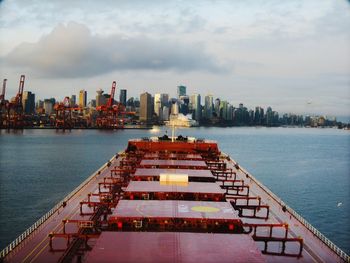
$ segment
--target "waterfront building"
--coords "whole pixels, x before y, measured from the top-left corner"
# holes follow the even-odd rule
[[[214,104],[214,111],[216,116],[219,117],[223,117],[220,115],[221,103],[220,98],[216,98]]]
[[[179,99],[181,96],[185,96],[186,94],[186,86],[183,86],[181,85],[177,87],[177,93]]]
[[[249,125],[252,125],[254,122],[254,112],[251,108],[248,112],[249,114]]]
[[[127,90],[125,89],[121,89],[120,92],[119,101],[122,105],[126,106],[127,96]]]
[[[179,113],[179,107],[177,102],[175,101],[173,101],[171,107],[171,115],[178,115]]]
[[[231,121],[233,120],[233,116],[234,108],[232,105],[229,105],[228,110],[228,119],[226,120]]]
[[[161,114],[162,109],[161,98],[161,95],[162,94],[158,93],[154,95],[154,112],[160,120],[162,113]]]
[[[71,95],[70,102],[70,104],[73,108],[76,104],[76,95]]]
[[[193,94],[190,98],[190,106],[192,113],[192,118],[197,121],[199,121],[201,118],[202,109],[201,108],[201,98],[200,94]]]
[[[262,107],[258,106],[256,106],[254,116],[254,124],[257,125],[262,125],[264,122],[264,109]]]
[[[190,100],[188,96],[186,95],[182,96],[180,96],[179,103],[179,112],[185,115],[187,115],[189,112],[189,104]]]
[[[140,121],[151,122],[152,120],[153,113],[152,96],[147,92],[146,92],[140,95]]]
[[[206,96],[205,97],[204,113],[204,117],[207,119],[212,119],[213,107],[213,97],[212,95],[208,95]]]
[[[198,123],[194,120],[192,119],[190,115],[184,115],[181,113],[177,114],[170,114],[169,121],[166,122],[166,125],[169,126],[185,127],[189,127],[198,126]]]
[[[45,99],[43,105],[45,113],[45,114],[49,115],[53,113],[53,109],[54,103],[53,104],[52,99]]]
[[[106,103],[106,99],[103,94],[104,91],[101,89],[100,89],[96,91],[97,95],[96,96],[96,107],[98,107],[102,105],[105,105]]]
[[[160,118],[164,121],[168,121],[169,120],[169,116],[170,114],[169,107],[167,106],[163,106],[162,111],[162,118]]]
[[[40,100],[39,99],[36,103],[36,110],[40,109],[44,107],[44,101]]]
[[[79,106],[82,107],[86,107],[87,103],[87,91],[84,90],[80,90],[79,95]]]
[[[89,104],[90,105],[88,105],[90,109],[91,107],[94,108],[96,107],[96,100],[94,99],[92,99]]]
[[[30,114],[34,113],[35,109],[35,94],[29,91],[25,91],[23,92],[22,101],[23,109],[24,113],[29,114]]]
[[[266,119],[265,117],[266,123],[267,126],[271,126],[272,124],[273,118],[273,114],[272,109],[271,107],[267,107],[266,114]]]
[[[219,110],[218,110],[220,118],[221,118],[226,121],[229,120],[229,113],[228,109],[229,107],[229,103],[226,101],[221,101],[219,106]]]

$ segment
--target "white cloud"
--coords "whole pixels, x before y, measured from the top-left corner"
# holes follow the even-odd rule
[[[188,85],[189,92],[212,93],[216,96],[227,99],[235,105],[240,102],[250,105],[270,105],[280,111],[305,111],[304,102],[310,100],[315,101],[313,110],[327,114],[350,114],[350,30],[350,1],[316,0],[305,1],[301,0],[282,1],[278,0],[256,1],[184,1],[109,0],[101,1],[46,1],[32,0],[24,1],[13,0],[0,2],[0,54],[2,58],[0,72],[9,79],[17,79],[21,73],[25,73],[32,84],[30,88],[40,96],[63,96],[86,86],[92,95],[98,87],[109,87],[111,80],[115,79],[135,96],[144,91],[157,92],[169,92],[180,83]],[[69,21],[76,21],[66,26]]]
[[[111,35],[103,37],[91,34],[88,28],[84,25],[71,22],[67,26],[61,25],[57,26],[50,34],[44,36],[36,43],[23,43],[3,58],[3,62],[7,64],[36,74],[40,76],[51,77],[73,77],[73,78],[98,75],[110,72],[116,70],[153,70],[162,71],[166,70],[185,71],[200,70],[218,72],[223,70],[215,60],[215,59],[206,53],[200,44],[195,44],[191,46],[182,44],[181,42],[173,42],[166,39],[152,39],[144,36],[140,36],[127,38],[120,35]]]

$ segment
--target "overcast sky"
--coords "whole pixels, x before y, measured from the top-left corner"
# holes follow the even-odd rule
[[[177,85],[186,85],[188,93],[200,93],[203,97],[207,94],[227,100],[236,107],[241,102],[249,107],[270,106],[279,112],[316,113],[341,116],[350,116],[350,2],[344,0],[256,1],[148,1],[144,0],[106,1],[43,1],[30,0],[22,1],[12,0],[0,2],[0,77],[8,79],[7,98],[15,95],[21,73],[26,75],[25,89],[34,92],[37,98],[55,97],[61,99],[65,96],[78,93],[80,89],[87,89],[89,99],[94,98],[98,88],[109,92],[112,81],[117,80],[118,89],[128,89],[128,96],[139,96],[140,92],[148,91],[153,94],[163,92],[175,96]]]

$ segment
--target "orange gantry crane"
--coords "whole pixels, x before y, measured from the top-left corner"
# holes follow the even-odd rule
[[[24,87],[25,75],[21,75],[19,85],[18,91],[15,98],[13,99],[8,103],[6,103],[6,108],[7,112],[5,120],[5,124],[6,128],[20,129],[24,127],[24,117],[22,100]],[[4,91],[6,87],[6,81],[4,81],[3,90]]]
[[[120,103],[114,105],[114,99],[116,88],[116,81],[113,81],[111,89],[110,96],[106,104],[95,107],[98,112],[98,116],[96,119],[96,125],[98,128],[109,129],[114,129],[123,128],[124,126],[124,119],[123,114],[125,111],[125,106]]]
[[[54,109],[56,113],[55,120],[55,126],[57,129],[61,129],[66,130],[64,129],[69,129],[73,128],[72,121],[72,109],[70,106],[70,99],[69,97],[65,97],[63,101],[55,104]]]
[[[6,127],[6,123],[4,123],[4,120],[6,120],[7,108],[8,101],[5,100],[6,85],[7,79],[4,79],[3,82],[2,93],[0,95],[0,128],[2,128]]]

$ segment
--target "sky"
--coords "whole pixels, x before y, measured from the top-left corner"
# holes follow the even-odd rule
[[[242,102],[249,108],[272,106],[277,112],[311,114],[320,114],[330,116],[350,116],[350,2],[343,0],[303,0],[207,1],[118,0],[92,1],[0,0],[0,78],[8,78],[6,98],[16,95],[20,74],[26,74],[25,89],[35,93],[37,99],[55,97],[60,100],[73,94],[78,94],[81,89],[87,90],[89,99],[95,98],[96,90],[101,88],[108,94],[113,80],[117,81],[117,89],[128,89],[128,98],[147,91],[151,93],[168,93],[175,97],[177,85],[186,85],[188,94],[201,93],[203,101],[207,93],[228,101],[235,106]]]

